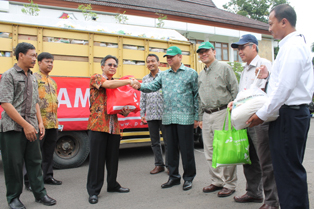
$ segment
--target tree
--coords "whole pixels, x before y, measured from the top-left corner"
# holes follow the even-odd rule
[[[122,14],[118,14],[115,16],[116,22],[116,23],[125,24],[128,19],[129,18],[125,15],[126,11],[125,10]]]
[[[85,4],[87,5],[81,4],[83,5],[79,5],[78,8],[82,12],[85,19],[86,20],[97,20],[98,17],[97,14],[91,11],[92,9],[91,4]]]
[[[223,5],[223,8],[233,13],[234,13],[253,19],[263,22],[268,23],[268,18],[270,10],[275,6],[280,4],[289,3],[288,0],[230,0],[229,2]]]
[[[163,28],[164,24],[165,24],[164,21],[165,20],[167,19],[167,15],[166,15],[159,13],[154,13],[159,16],[158,19],[158,23],[156,25],[157,28]]]
[[[39,13],[37,13],[41,10],[38,7],[38,5],[33,3],[33,0],[29,0],[30,2],[31,3],[27,4],[22,5],[25,7],[21,9],[22,13],[33,16],[38,16]]]

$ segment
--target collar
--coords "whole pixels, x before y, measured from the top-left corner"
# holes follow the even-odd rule
[[[185,71],[187,67],[185,65],[181,63],[181,65],[179,69],[178,68],[177,73],[180,69],[181,70]],[[170,72],[175,72],[171,69],[173,68],[170,68]]]
[[[160,72],[161,72],[159,68],[158,67],[158,71],[155,77],[157,77]],[[152,77],[153,77],[150,71],[149,76]]]
[[[216,58],[211,65],[207,68],[207,67],[205,64],[204,71],[210,71],[213,67],[214,69],[215,65],[219,62],[218,61]]]
[[[40,75],[43,77],[44,77],[48,78],[49,76],[50,75],[46,75],[39,70]]]
[[[296,31],[293,32],[289,34],[285,37],[279,42],[279,48],[281,48],[287,41],[288,43],[288,40],[292,38],[294,36],[298,35],[300,34]]]
[[[13,67],[14,67],[16,71],[20,73],[24,73],[24,70],[17,65],[17,63],[15,63]],[[33,74],[33,72],[29,69],[28,68],[28,73]]]
[[[108,77],[106,75],[102,74],[103,77],[107,80],[108,80]],[[114,80],[112,77],[111,80]]]
[[[257,66],[258,61],[260,58],[259,54],[258,56],[257,54],[256,56],[251,62],[248,66],[247,62],[244,67],[245,69],[247,66],[249,71],[251,69],[250,66],[255,67]]]

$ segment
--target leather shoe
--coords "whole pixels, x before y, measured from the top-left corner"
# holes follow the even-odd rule
[[[222,190],[218,192],[218,197],[227,197],[231,195],[235,192],[235,190],[231,190],[227,188],[223,187],[223,189]]]
[[[90,204],[94,204],[98,203],[98,196],[97,195],[93,195],[89,197],[89,202]]]
[[[164,171],[165,170],[164,166],[156,166],[151,172],[150,170],[150,174],[156,174]]]
[[[220,190],[224,187],[219,187],[212,184],[203,188],[203,192],[206,193],[214,192],[215,191]]]
[[[62,181],[59,181],[55,179],[52,177],[49,178],[45,180],[44,181],[45,184],[56,185],[61,185],[62,183]]]
[[[16,198],[12,199],[11,203],[9,205],[10,209],[26,209],[26,208],[21,202],[19,199],[20,198]]]
[[[236,202],[241,203],[254,202],[261,203],[263,202],[263,198],[256,198],[249,196],[247,193],[241,196],[234,196],[235,203]]]
[[[32,189],[29,182],[26,183],[25,181],[25,189],[28,191],[32,192]]]
[[[161,188],[169,188],[175,185],[179,185],[180,183],[180,179],[169,179],[167,182],[161,185]]]
[[[56,200],[51,198],[47,195],[45,195],[45,196],[39,199],[34,200],[39,203],[41,203],[48,206],[51,206],[56,204]]]
[[[192,188],[192,181],[185,181],[183,185],[183,190],[186,190],[184,191],[189,190]]]
[[[130,191],[130,189],[129,188],[119,187],[121,188],[113,189],[107,189],[108,192],[113,192],[126,193]]]
[[[272,206],[265,204],[264,204],[258,209],[279,209],[279,206]]]

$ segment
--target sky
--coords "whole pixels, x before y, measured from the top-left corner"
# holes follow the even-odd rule
[[[304,35],[306,39],[307,45],[310,47],[314,41],[314,29],[313,27],[314,23],[311,21],[314,21],[314,0],[288,0],[291,6],[295,9],[297,16],[297,20],[296,27],[297,31]],[[213,0],[213,1],[218,8],[223,9],[222,5],[227,3],[230,1],[228,0]],[[312,53],[312,56],[314,56],[314,53]]]

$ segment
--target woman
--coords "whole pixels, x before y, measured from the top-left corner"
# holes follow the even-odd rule
[[[87,180],[87,189],[89,196],[89,202],[95,205],[98,201],[98,197],[104,182],[104,167],[106,163],[107,175],[107,192],[129,192],[129,188],[123,188],[116,180],[117,176],[120,138],[120,131],[118,121],[117,114],[111,115],[107,114],[107,100],[106,89],[111,89],[127,85],[132,85],[134,80],[113,80],[113,77],[116,72],[118,63],[118,59],[113,56],[109,55],[101,60],[101,66],[103,74],[95,74],[91,77],[90,84],[90,116],[88,122],[90,145],[89,168]],[[121,115],[126,116],[131,112],[129,109],[123,109],[120,113]]]

